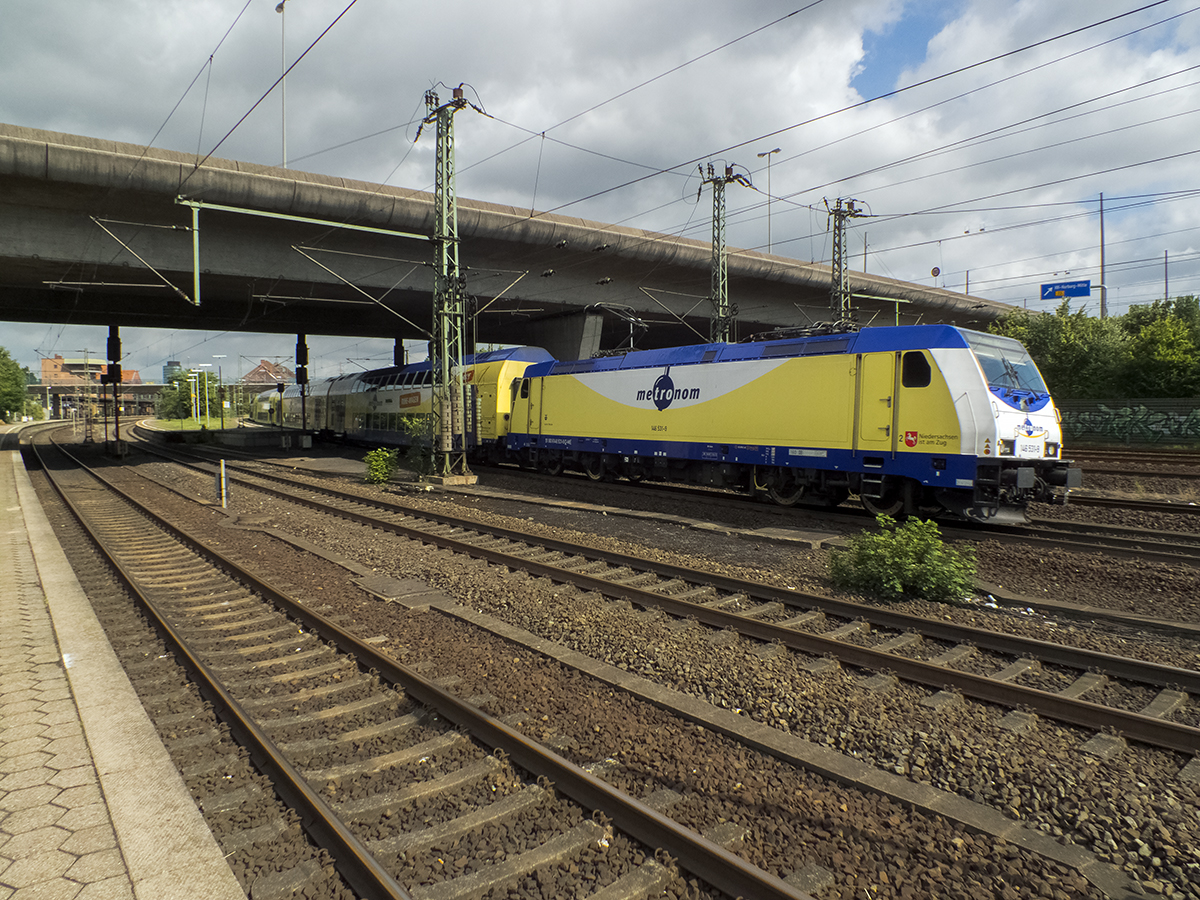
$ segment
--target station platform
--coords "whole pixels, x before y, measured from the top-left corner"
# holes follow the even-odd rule
[[[40,506],[18,451],[0,448],[0,698],[0,900],[193,900],[198,897],[240,900],[246,898],[123,671]]]

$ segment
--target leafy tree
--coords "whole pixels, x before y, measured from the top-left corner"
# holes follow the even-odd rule
[[[1085,309],[1071,311],[1067,300],[1052,314],[1032,314],[1020,309],[993,324],[990,330],[1022,341],[1036,361],[1052,393],[1060,399],[1097,399],[1186,398],[1200,395],[1200,301],[1192,295],[1132,307],[1122,316],[1103,319],[1088,316]]]
[[[1200,299],[1193,295],[1178,297],[1172,301],[1156,300],[1148,305],[1133,305],[1119,321],[1124,331],[1131,336],[1135,336],[1143,329],[1163,319],[1174,319],[1179,321],[1189,333],[1192,341],[1196,346],[1200,347]]]
[[[185,419],[190,417],[192,412],[192,396],[189,384],[185,375],[174,376],[170,381],[160,392],[156,401],[156,414],[158,418],[167,419]]]
[[[24,412],[26,404],[26,372],[10,355],[5,348],[0,347],[0,421],[9,422],[19,418]]]
[[[1150,316],[1142,316],[1143,307],[1133,307],[1121,322],[1130,335],[1128,341],[1129,353],[1122,382],[1126,391],[1125,396],[1140,398],[1162,397],[1171,398],[1191,397],[1200,393],[1200,317],[1191,321],[1188,316],[1180,316],[1168,303],[1161,306],[1156,300]],[[1136,324],[1131,320],[1135,317],[1145,320]]]

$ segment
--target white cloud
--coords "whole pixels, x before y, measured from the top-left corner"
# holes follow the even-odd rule
[[[420,188],[432,183],[432,134],[411,145],[425,89],[466,82],[494,119],[463,112],[455,119],[461,195],[669,232],[686,226],[701,240],[709,233],[707,198],[696,208],[694,165],[611,192],[616,185],[711,154],[751,169],[756,187],[767,190],[766,165],[755,154],[772,148],[772,202],[771,227],[775,251],[807,259],[828,254],[822,199],[853,195],[882,217],[858,221],[849,242],[857,268],[866,232],[869,269],[927,284],[935,264],[948,287],[961,289],[969,269],[973,291],[1010,303],[1035,298],[1039,282],[1066,271],[1099,281],[1098,194],[1105,193],[1111,303],[1116,310],[1161,294],[1161,266],[1117,263],[1171,256],[1171,292],[1195,291],[1200,216],[1193,201],[1131,207],[1135,194],[1200,188],[1193,156],[1141,166],[1135,163],[1196,149],[1197,72],[1072,111],[1091,113],[894,167],[897,161],[1193,65],[1200,36],[1200,12],[1057,62],[1057,58],[1189,10],[1180,0],[799,128],[790,127],[860,102],[855,85],[908,85],[1124,12],[1128,6],[1108,0],[1076,5],[1032,0],[974,0],[931,7],[915,0],[827,0],[562,125],[565,120],[799,8],[803,3],[634,2],[501,4],[462,0],[437,5],[358,3],[287,77],[287,154],[296,168]],[[179,102],[157,145],[207,154],[280,74],[281,26],[285,25],[289,62],[311,44],[346,4],[291,0],[280,17],[271,0],[253,0],[206,67],[206,61],[244,6],[242,0],[10,4],[0,36],[0,121],[138,143],[148,142]],[[278,89],[216,150],[219,156],[277,165],[282,155],[281,107]],[[766,248],[768,219],[762,194],[730,188],[729,244]],[[41,326],[7,326],[2,342],[29,365],[33,346],[47,353],[103,341]],[[153,371],[171,351],[150,340],[137,364]],[[888,219],[895,215],[955,204],[962,212]],[[291,339],[279,337],[275,355],[291,354]]]

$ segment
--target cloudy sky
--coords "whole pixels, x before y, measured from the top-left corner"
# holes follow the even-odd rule
[[[274,0],[8,0],[0,33],[0,122],[275,165],[351,178],[423,189],[432,187],[432,134],[417,135],[427,89],[446,99],[459,83],[479,110],[455,118],[459,195],[708,240],[712,200],[696,202],[701,164],[732,164],[753,183],[728,188],[727,243],[805,260],[829,261],[826,201],[853,197],[870,216],[855,220],[847,241],[857,267],[881,274],[961,291],[1041,310],[1040,283],[1100,278],[1100,197],[1103,193],[1109,311],[1200,289],[1200,8],[1190,0],[766,0],[734,4],[697,0],[601,0],[595,3],[361,0],[287,0],[281,15]],[[126,364],[154,381],[168,358],[194,367],[219,355],[226,375],[245,372],[261,358],[291,357],[293,338],[125,329]],[[38,356],[103,350],[106,329],[2,323],[0,341],[20,363],[36,368]],[[390,364],[391,342],[310,337],[316,375]],[[303,55],[286,78],[286,116],[277,78]]]

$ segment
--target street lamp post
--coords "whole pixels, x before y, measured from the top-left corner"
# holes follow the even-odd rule
[[[89,443],[93,441],[93,413],[91,400],[90,355],[91,350],[85,349],[75,351],[84,353],[84,373],[83,377],[84,387],[79,405],[83,409],[84,431],[84,442]]]
[[[765,157],[767,161],[768,179],[767,203],[768,221],[768,253],[772,253],[771,224],[771,157],[781,151],[781,148],[775,148],[769,151],[758,153],[757,157],[761,159]]]
[[[198,419],[198,397],[197,393],[198,379],[198,373],[193,370],[188,373],[188,380],[190,391],[190,411],[192,419]]]
[[[203,384],[204,402],[204,413],[205,421],[204,426],[207,430],[209,417],[209,373],[200,373]],[[213,364],[199,364],[196,368],[211,368]],[[198,406],[197,412],[200,411]]]
[[[220,363],[218,363],[218,399],[220,411],[221,425],[220,425],[222,432],[224,429],[224,414],[225,392],[223,381],[222,368]],[[222,354],[220,355],[213,355],[213,358],[220,360],[227,356]]]
[[[287,169],[286,128],[286,52],[285,29],[285,7],[287,0],[281,0],[274,9],[281,15],[281,78],[280,82],[281,90],[282,125],[282,167]]]

